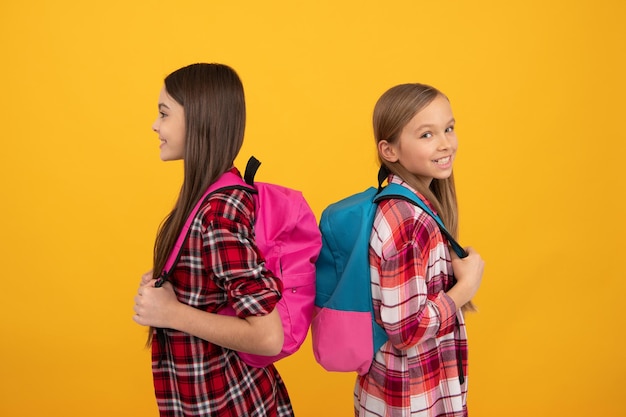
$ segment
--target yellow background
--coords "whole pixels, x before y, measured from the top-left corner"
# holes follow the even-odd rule
[[[237,70],[245,84],[249,117],[240,166],[251,153],[263,161],[258,180],[278,182],[304,191],[317,216],[327,204],[375,183],[376,169],[370,117],[375,101],[389,86],[406,82],[433,83],[451,98],[460,140],[456,173],[461,212],[461,242],[476,247],[488,263],[482,287],[475,300],[481,313],[469,317],[470,351],[470,411],[472,416],[625,416],[623,311],[626,274],[624,248],[624,99],[626,91],[624,53],[626,5],[622,0],[428,1],[122,1],[90,2],[61,0],[22,2],[5,0],[0,7],[0,119],[1,243],[2,285],[0,289],[0,416],[155,416],[148,351],[143,348],[146,331],[131,321],[133,298],[141,273],[149,268],[156,227],[171,207],[181,183],[182,163],[161,163],[156,135],[150,130],[163,77],[183,65],[199,61],[228,63]],[[308,341],[299,353],[279,364],[298,416],[351,416],[353,374],[327,373],[314,362]]]

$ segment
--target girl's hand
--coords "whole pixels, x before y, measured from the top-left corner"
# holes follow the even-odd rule
[[[472,248],[466,248],[468,256],[461,259],[455,253],[451,251],[453,272],[457,282],[453,288],[448,293],[454,300],[459,307],[464,305],[469,302],[479,289],[481,283],[484,270],[484,262],[480,255]]]
[[[153,270],[151,269],[142,275],[141,279],[140,286],[144,286],[145,285],[151,281],[153,277]]]
[[[161,287],[154,287],[156,280],[151,279],[145,284],[140,287],[137,294],[134,299],[135,301],[134,310],[136,314],[133,317],[134,321],[143,326],[148,326],[164,328],[171,328],[170,324],[171,320],[174,316],[176,309],[180,304],[173,289],[171,283],[167,282]],[[142,276],[142,283],[144,278]]]

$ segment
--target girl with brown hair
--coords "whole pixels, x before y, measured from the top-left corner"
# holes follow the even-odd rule
[[[157,281],[187,217],[208,187],[227,171],[239,174],[233,163],[243,143],[246,112],[243,85],[234,70],[223,64],[194,64],[179,69],[167,76],[158,101],[159,116],[152,126],[160,141],[160,157],[165,161],[182,159],[184,163],[184,180],[176,204],[159,229],[155,245],[153,270],[143,276],[135,301],[135,322],[151,328],[149,342],[152,348],[152,367],[156,399],[161,416],[292,416],[293,412],[285,386],[275,367],[257,368],[249,366],[237,355],[237,351],[269,356],[277,354],[283,346],[283,328],[276,307],[282,293],[282,283],[265,267],[263,257],[255,244],[253,228],[255,217],[253,198],[249,191],[238,189],[217,191],[204,201],[192,223],[178,262],[162,287]],[[217,314],[226,304],[236,311],[236,317]]]

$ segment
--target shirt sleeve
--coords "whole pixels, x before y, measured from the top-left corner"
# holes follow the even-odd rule
[[[392,344],[398,349],[407,349],[429,338],[439,337],[454,330],[456,311],[456,306],[452,299],[446,295],[442,287],[445,271],[438,270],[437,263],[447,260],[439,258],[438,251],[444,250],[445,244],[429,216],[420,210],[417,214],[413,205],[405,202],[387,204],[373,232],[373,240],[379,239],[381,254],[379,262],[374,262],[372,267],[377,268],[380,290],[380,301],[373,300],[375,304],[379,303],[380,319]],[[381,239],[377,229],[381,231],[387,229],[390,239]],[[376,255],[370,252],[370,257]]]
[[[211,273],[214,277],[216,285],[224,290],[227,296],[227,303],[239,317],[268,315],[280,300],[282,292],[282,282],[265,267],[265,261],[255,242],[253,230],[254,216],[254,203],[251,195],[246,191],[235,189],[214,194],[209,198],[210,208],[206,219],[203,249]]]

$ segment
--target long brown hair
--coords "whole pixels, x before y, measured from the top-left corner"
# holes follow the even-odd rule
[[[246,115],[244,91],[241,80],[233,69],[223,64],[198,63],[181,68],[173,72],[165,78],[165,89],[170,96],[183,107],[185,122],[184,180],[174,207],[164,220],[159,228],[154,246],[153,269],[155,279],[163,272],[163,268],[187,217],[206,189],[224,173],[232,167],[243,143]],[[150,332],[149,344],[154,332]]]
[[[397,85],[388,90],[380,97],[375,106],[373,117],[374,136],[377,144],[382,141],[393,143],[397,141],[402,130],[417,113],[427,106],[438,96],[446,97],[434,87],[418,83]],[[456,238],[458,234],[458,208],[453,173],[447,179],[433,179],[428,188],[413,174],[411,173],[398,162],[390,163],[379,155],[380,163],[386,167],[389,171],[397,175],[427,198],[434,207],[451,234]]]

